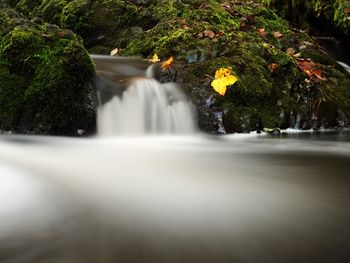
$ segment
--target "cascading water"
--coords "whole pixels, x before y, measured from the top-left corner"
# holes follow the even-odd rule
[[[131,70],[120,75],[119,68],[116,69],[119,75],[115,75],[116,73],[112,67],[106,70],[105,61],[111,62],[111,58],[107,57],[99,56],[94,58],[97,63],[98,78],[95,83],[100,99],[100,104],[98,110],[98,134],[102,136],[125,135],[166,134],[187,134],[194,133],[196,129],[194,112],[192,106],[188,102],[186,97],[177,84],[173,83],[160,84],[154,77],[154,68],[150,66],[135,70]],[[120,63],[119,58],[113,58],[116,64]],[[129,73],[138,74],[132,77]],[[122,59],[123,64],[126,59]],[[100,68],[104,69],[101,73]]]
[[[163,85],[153,79],[140,79],[133,82],[121,96],[114,96],[110,101],[99,107],[98,112],[98,133],[103,136],[120,134],[127,135],[162,134],[184,134],[193,133],[195,129],[193,110],[177,86],[173,83]]]

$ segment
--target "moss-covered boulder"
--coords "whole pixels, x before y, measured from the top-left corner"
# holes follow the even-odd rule
[[[227,132],[245,132],[267,128],[287,128],[292,127],[306,129],[327,127],[325,128],[348,126],[350,117],[350,95],[349,74],[333,59],[323,52],[309,36],[290,27],[288,23],[271,10],[255,2],[242,3],[235,1],[228,1],[201,3],[194,1],[188,4],[170,1],[165,8],[169,14],[167,19],[163,18],[155,27],[138,35],[127,45],[122,54],[149,57],[154,53],[158,53],[164,58],[174,55],[178,61],[176,67],[179,81],[183,82],[192,100],[197,106],[199,113],[200,128],[211,132],[221,125],[218,113],[223,112],[223,123]],[[214,76],[216,70],[221,67],[231,67],[239,80],[234,86],[230,88],[224,97],[219,96],[210,86],[212,80],[209,76]],[[308,76],[298,62],[303,59],[316,63],[324,78],[320,79]]]
[[[0,130],[8,130],[20,133],[52,134],[63,135],[74,135],[84,132],[90,135],[95,129],[95,112],[96,102],[94,92],[90,86],[90,82],[94,75],[94,66],[79,37],[70,32],[49,24],[43,25],[38,25],[32,22],[26,21],[20,25],[11,22],[11,18],[16,20],[17,16],[12,9],[5,21],[10,21],[5,29],[0,32],[2,36],[0,43]]]

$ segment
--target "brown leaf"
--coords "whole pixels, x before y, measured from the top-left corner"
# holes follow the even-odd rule
[[[258,29],[257,30],[257,31],[262,38],[264,38],[267,34],[264,28],[260,28]]]
[[[275,74],[277,71],[279,67],[278,64],[274,63],[271,64],[267,67],[270,69],[271,73]]]
[[[187,30],[192,29],[187,25],[185,24],[181,26],[182,29]]]
[[[216,34],[216,37],[220,37],[224,36],[224,32],[220,31]]]
[[[303,59],[297,58],[296,61],[297,64],[300,69],[302,70],[304,74],[310,78],[315,77],[316,77],[316,80],[321,81],[327,80],[325,79],[323,75],[323,71],[320,69],[321,65],[312,61],[311,59]]]
[[[277,31],[273,33],[274,38],[278,39],[284,36],[279,32]]]
[[[205,36],[211,39],[213,39],[215,37],[215,33],[213,31],[209,30],[205,30],[204,33]]]
[[[291,47],[292,48],[288,48],[286,51],[287,54],[291,56],[293,56],[296,52],[296,50],[295,49]]]

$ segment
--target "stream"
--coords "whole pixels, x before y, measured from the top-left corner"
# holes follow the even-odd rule
[[[0,262],[178,262],[349,262],[350,223],[350,132],[288,133],[278,138],[262,135],[231,135],[212,137],[198,134],[194,136],[155,136],[90,138],[86,139],[32,136],[1,136],[0,141],[0,173],[2,178],[0,188]]]
[[[243,134],[216,136],[205,135],[198,131],[192,105],[187,100],[179,86],[173,83],[162,84],[157,81],[155,71],[145,62],[111,58],[94,56],[98,74],[96,82],[100,104],[98,111],[98,135],[88,138],[74,138],[4,134],[0,136],[0,263],[168,262],[350,262],[349,246],[350,242],[350,131],[283,131],[281,135],[273,137],[267,134]],[[124,81],[136,75],[138,77],[129,83]],[[127,63],[127,70],[120,65]]]

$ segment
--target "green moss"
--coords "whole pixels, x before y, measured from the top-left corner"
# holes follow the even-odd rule
[[[264,28],[266,32],[279,32],[285,36],[286,37],[288,37],[292,32],[287,21],[278,16],[273,12],[269,9],[265,8],[262,8],[259,12],[257,17],[256,18],[256,23],[257,27],[262,28]]]
[[[236,106],[235,104],[226,102],[223,106],[224,106],[224,116],[223,120],[226,131],[230,133],[236,132],[245,133],[255,130],[262,130],[263,128],[270,127],[274,128],[279,126],[278,115],[274,110],[266,108],[262,108],[242,106]]]
[[[53,49],[46,49],[41,53],[42,59],[36,70],[34,79],[26,91],[24,97],[24,103],[27,107],[25,118],[25,123],[40,123],[42,130],[49,130],[55,133],[72,133],[72,131],[83,128],[87,129],[93,123],[87,123],[83,127],[81,120],[85,118],[83,109],[83,105],[88,101],[87,95],[88,83],[92,78],[93,74],[93,65],[88,55],[79,42],[67,40],[59,40]],[[42,113],[38,116],[38,112]]]
[[[108,1],[100,0],[95,1],[79,0],[73,0],[63,8],[60,18],[60,25],[70,29],[82,36],[87,46],[91,47],[95,45],[94,39],[101,35],[105,36],[108,35],[108,39],[104,40],[107,42],[113,42],[113,39],[118,37],[118,32],[129,26],[137,25],[143,18],[141,14],[141,10],[135,5],[126,1],[118,0],[112,0]]]
[[[17,5],[20,0],[5,0],[5,3],[11,7],[15,7]]]
[[[10,129],[15,132],[74,135],[79,128],[91,133],[94,129],[95,125],[94,92],[89,84],[94,75],[94,66],[89,55],[78,38],[73,34],[66,34],[58,28],[43,27],[39,30],[28,25],[16,27],[1,40],[0,47],[0,60],[3,68],[0,72],[0,100],[1,104],[0,117],[0,129]]]
[[[90,9],[91,14],[89,18],[96,29],[101,29],[105,30],[111,28],[109,27],[116,28],[125,27],[129,25],[135,25],[138,20],[140,20],[140,11],[138,7],[126,1],[118,0],[105,1],[103,0],[98,0],[93,2]]]
[[[339,68],[343,68],[339,65],[337,65],[337,62],[332,58],[327,55],[316,50],[311,48],[307,48],[301,51],[301,56],[305,58],[309,58],[313,60],[314,62],[319,63],[325,65],[336,66]]]
[[[341,30],[344,34],[349,35],[350,31],[349,15],[348,11],[350,7],[350,2],[347,0],[303,0],[305,1],[297,0],[290,1],[288,0],[279,1],[273,0],[261,0],[267,5],[275,7],[281,11],[288,19],[292,20],[300,24],[304,24],[310,14],[316,17],[320,17],[336,27]]]
[[[25,27],[18,26],[3,38],[0,43],[0,50],[1,56],[10,66],[10,71],[20,75],[32,75],[36,64],[32,62],[35,61],[35,54],[44,44],[43,38],[37,33],[34,29]]]
[[[5,130],[11,130],[16,122],[20,117],[22,106],[24,92],[26,87],[25,80],[20,76],[13,74],[9,73],[9,71],[5,70],[0,70],[0,129]]]
[[[22,20],[20,16],[14,9],[5,7],[4,8],[0,8],[0,36],[1,38],[4,36],[13,29],[18,21],[18,20]]]
[[[65,7],[68,3],[70,1],[62,0],[43,0],[40,5],[35,8],[33,13],[35,14],[33,15],[40,17],[46,21],[51,23],[58,24],[60,23],[61,15],[62,12]]]
[[[84,35],[86,31],[90,30],[92,28],[91,27],[88,22],[88,9],[89,5],[87,0],[73,0],[64,7],[60,18],[60,25],[63,27],[67,27],[71,29],[81,35]]]
[[[34,8],[40,5],[42,0],[19,0],[16,6],[16,9],[20,11],[22,13],[26,15],[31,15]]]
[[[176,19],[168,22],[160,23],[152,29],[146,32],[144,32],[136,36],[129,44],[123,52],[123,55],[128,56],[134,56],[141,55],[146,57],[152,55],[150,54],[156,53],[164,57],[172,55],[180,56],[184,57],[186,51],[196,48],[196,40],[191,30],[183,29]]]
[[[163,1],[153,1],[153,3],[147,8],[147,12],[158,21],[162,19],[173,19],[179,17],[182,11],[181,10],[182,7],[185,8],[189,6],[187,5],[182,5],[181,7],[181,2],[174,0],[170,0],[165,2]]]
[[[334,18],[333,18],[335,25],[341,29],[346,35],[350,35],[350,18],[349,20],[350,14],[349,15],[350,5],[350,1],[338,0],[334,2]]]

